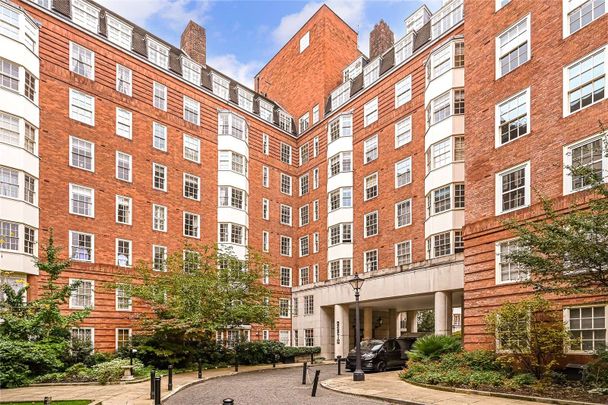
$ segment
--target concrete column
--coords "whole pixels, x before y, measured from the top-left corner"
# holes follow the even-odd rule
[[[413,310],[411,310],[406,312],[407,319],[407,332],[410,333],[417,333],[417,311]]]
[[[335,356],[339,356],[346,357],[350,348],[349,345],[349,310],[348,305],[334,305],[334,348]]]
[[[396,325],[397,323],[397,313],[395,309],[389,309],[388,312],[388,337],[398,337],[399,335]]]
[[[373,337],[373,308],[369,307],[365,307],[364,309],[363,307],[363,338],[361,339],[372,339]]]
[[[451,327],[452,305],[451,292],[447,292],[439,291],[440,292],[435,292],[434,301],[435,335],[447,335],[451,334]]]
[[[319,314],[318,323],[319,327],[314,330],[314,335],[315,345],[321,346],[321,357],[334,358],[334,343],[332,339],[333,319],[333,315],[330,307],[317,307],[315,310],[319,309]]]

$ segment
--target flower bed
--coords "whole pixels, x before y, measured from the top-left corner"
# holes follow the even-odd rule
[[[437,359],[411,359],[408,363],[408,367],[399,375],[403,380],[415,383],[436,386],[461,388],[521,395],[546,397],[600,403],[608,403],[608,390],[601,387],[604,382],[587,378],[586,382],[567,380],[564,375],[558,372],[553,372],[539,380],[533,374],[519,372],[502,362],[493,351],[478,350],[469,352],[463,351],[443,354]]]

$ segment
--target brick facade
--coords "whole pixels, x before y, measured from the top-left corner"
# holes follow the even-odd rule
[[[369,44],[370,54],[370,59],[374,59],[376,57],[381,55],[393,45],[394,41],[394,35],[388,24],[384,20],[380,20],[374,27],[370,34]]]
[[[554,199],[557,208],[567,208],[575,197],[564,197],[563,181],[564,147],[599,132],[598,122],[608,120],[605,100],[568,116],[563,113],[564,68],[572,63],[606,44],[605,32],[608,27],[608,18],[604,16],[566,38],[562,34],[562,4],[530,1],[512,1],[496,12],[494,4],[465,0],[465,14],[476,16],[472,19],[465,19],[466,73],[467,77],[466,94],[468,107],[466,121],[466,180],[467,200],[465,238],[465,268],[464,343],[469,349],[494,347],[494,343],[484,328],[484,315],[504,302],[512,302],[528,295],[532,292],[518,283],[497,285],[495,243],[512,237],[502,226],[502,221],[511,217],[533,219],[541,213],[540,196]],[[530,161],[531,187],[531,207],[499,216],[495,216],[495,174],[526,161]],[[495,105],[526,88],[531,88],[530,133],[502,146],[495,148]],[[531,59],[502,77],[495,79],[495,38],[528,14],[531,19]],[[606,303],[607,296],[553,297],[557,308],[584,303]]]

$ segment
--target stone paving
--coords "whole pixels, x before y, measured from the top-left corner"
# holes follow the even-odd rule
[[[266,370],[259,372],[235,375],[198,384],[178,392],[165,401],[164,405],[221,405],[224,399],[231,397],[234,401],[234,405],[272,405],[276,404],[295,405],[377,405],[388,404],[388,402],[350,396],[324,389],[319,384],[316,397],[311,397],[312,383],[314,376],[314,370],[320,370],[320,380],[335,377],[337,373],[336,365],[316,365],[308,371],[307,385],[302,385],[302,367],[279,370]]]
[[[444,405],[467,405],[471,404],[480,405],[526,405],[537,404],[537,402],[509,399],[462,393],[442,391],[415,386],[404,382],[398,376],[399,372],[387,372],[381,373],[365,374],[365,382],[354,382],[351,375],[338,377],[323,381],[322,385],[328,389],[347,394],[378,398],[400,404],[419,405],[423,404]]]
[[[51,396],[53,400],[87,399],[92,401],[101,402],[105,405],[149,405],[154,402],[149,399],[150,391],[150,380],[144,382],[129,384],[95,385],[72,385],[50,386],[37,386],[0,390],[0,401],[14,401],[43,400],[45,396]],[[198,380],[196,372],[173,375],[174,392]],[[235,374],[233,368],[203,370],[203,380]],[[272,365],[263,365],[261,366],[239,366],[239,372],[253,371],[267,369],[271,369]],[[168,395],[166,373],[163,372],[161,397]],[[279,364],[276,368],[296,367],[300,365],[288,365]]]

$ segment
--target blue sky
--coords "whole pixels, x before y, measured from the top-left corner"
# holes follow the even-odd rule
[[[275,0],[96,0],[100,3],[173,44],[179,47],[179,37],[190,18],[205,27],[207,32],[207,60],[209,65],[252,87],[252,78],[259,70],[323,3],[323,1]],[[404,33],[404,19],[423,4],[420,0],[329,0],[324,2],[329,6],[359,33],[359,47],[364,53],[368,53],[368,38],[373,25],[382,18],[387,21],[395,33],[396,38],[400,38]],[[441,0],[430,0],[425,2],[433,12],[440,7]]]

